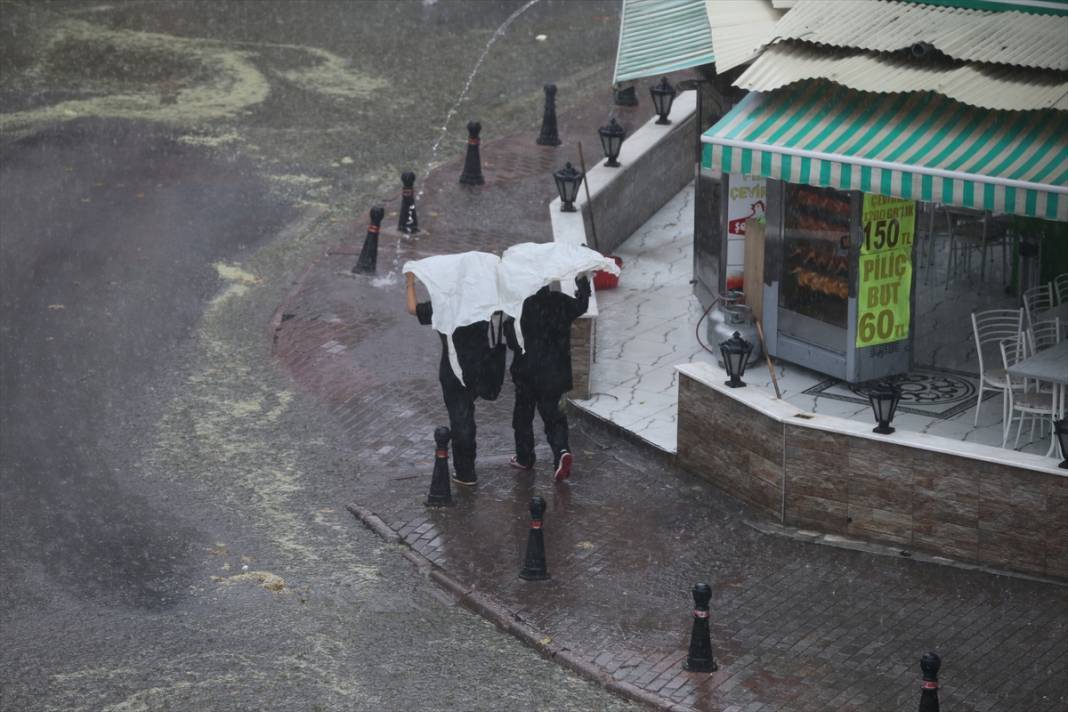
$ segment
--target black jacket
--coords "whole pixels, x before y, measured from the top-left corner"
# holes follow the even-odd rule
[[[492,400],[497,397],[504,375],[504,363],[503,344],[499,360],[495,359],[492,343],[491,322],[480,321],[456,329],[453,333],[453,341],[466,386],[461,386],[449,363],[447,340],[445,334],[439,334],[442,344],[442,352],[439,364],[439,381],[447,388],[457,389],[464,388],[474,396]],[[428,301],[416,304],[416,317],[422,325],[431,325],[433,312],[432,303]]]
[[[505,326],[505,337],[514,354],[510,371],[514,381],[522,381],[540,390],[552,392],[565,393],[573,388],[570,353],[570,329],[572,322],[587,311],[591,292],[588,278],[577,279],[578,289],[577,298],[545,287],[524,301],[521,328],[524,344],[523,353],[519,351],[514,329],[514,320],[509,320]]]

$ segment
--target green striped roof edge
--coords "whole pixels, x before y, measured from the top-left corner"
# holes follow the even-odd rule
[[[936,94],[918,93],[889,95],[859,92],[824,82],[806,82],[769,93],[752,92],[704,134],[703,166],[729,172],[758,173],[766,177],[845,190],[855,190],[1068,222],[1068,112],[1050,111],[1015,112],[986,110],[961,104]]]

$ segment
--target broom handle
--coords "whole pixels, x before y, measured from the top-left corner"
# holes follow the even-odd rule
[[[586,168],[582,147],[582,142],[577,143],[580,164],[583,175],[583,182],[589,207],[589,212],[591,231],[591,235],[593,243],[593,249],[599,251],[598,243],[594,221],[593,208],[589,192]]]
[[[766,342],[760,320],[755,320],[758,332],[761,342],[762,349],[764,352],[768,369],[771,376],[777,399],[781,399],[781,393],[777,382],[777,378],[766,346]]]

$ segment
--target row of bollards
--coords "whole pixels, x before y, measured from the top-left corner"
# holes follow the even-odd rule
[[[696,583],[691,592],[694,603],[688,653],[683,667],[687,672],[710,673],[719,669],[712,651],[710,617],[711,587],[706,583]],[[543,523],[546,503],[542,497],[536,496],[530,500],[529,508],[531,519],[523,565],[518,577],[530,581],[546,580],[550,578],[546,558]],[[435,429],[435,461],[430,489],[426,502],[426,506],[447,506],[452,504],[449,476],[448,450],[450,430],[442,426]],[[919,708],[919,712],[939,712],[938,687],[938,674],[941,663],[940,658],[934,651],[922,656],[920,663],[923,678]]]
[[[458,182],[464,185],[477,186],[486,184],[481,165],[480,142],[481,122],[469,121],[467,125],[468,137],[464,166]],[[401,174],[402,198],[398,218],[398,230],[403,233],[413,234],[419,231],[414,189],[415,173],[408,171]],[[552,146],[561,145],[556,112],[556,84],[544,84],[544,105],[541,129],[536,140],[537,145]],[[371,221],[359,259],[352,273],[375,273],[377,262],[378,234],[384,210],[377,206],[371,210]],[[617,168],[620,164],[616,160],[625,132],[613,118],[608,126],[598,130],[607,159],[606,165]],[[663,78],[661,84],[651,89],[658,112],[665,111],[658,123],[669,123],[665,117],[676,91]],[[622,106],[636,106],[638,102],[634,86],[615,89],[615,104]],[[562,210],[573,210],[565,200]],[[667,109],[661,107],[665,100]],[[575,172],[576,177],[583,175]]]

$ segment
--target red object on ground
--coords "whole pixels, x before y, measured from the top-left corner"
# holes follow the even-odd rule
[[[618,286],[620,276],[599,270],[594,272],[593,279],[593,284],[596,290],[601,290],[612,289]],[[619,268],[622,269],[623,263],[622,259],[616,256],[611,256]]]

